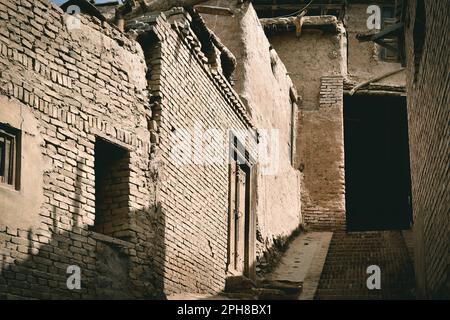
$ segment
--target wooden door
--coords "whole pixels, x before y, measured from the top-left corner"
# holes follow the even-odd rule
[[[243,168],[239,167],[237,168],[236,185],[236,189],[237,193],[236,196],[237,200],[235,214],[235,223],[236,229],[235,246],[236,250],[235,252],[236,270],[239,274],[243,274],[245,270],[245,262],[246,230],[246,172],[241,169]]]
[[[234,163],[231,165],[230,176],[230,206],[229,229],[229,270],[236,275],[244,275],[248,270],[247,264],[248,258],[248,223],[248,198],[249,194],[248,183],[248,172],[241,166]]]

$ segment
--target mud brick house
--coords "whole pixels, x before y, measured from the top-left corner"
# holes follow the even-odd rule
[[[280,80],[261,84],[262,89],[278,94],[264,105],[252,104],[252,115],[230,84],[230,76],[236,64],[234,56],[209,31],[198,14],[181,9],[134,18],[127,21],[128,37],[114,26],[89,15],[82,15],[80,26],[71,28],[67,21],[68,15],[55,5],[43,0],[1,2],[1,106],[2,162],[1,209],[1,294],[8,297],[67,298],[109,297],[118,298],[151,298],[174,292],[217,292],[223,289],[227,274],[244,274],[254,278],[256,255],[262,256],[273,243],[290,235],[300,224],[299,174],[292,166],[292,145],[297,96],[280,60],[277,68],[271,68],[269,47],[260,61],[265,73],[277,72]],[[264,139],[270,138],[272,127],[277,129],[277,158],[262,166],[253,159],[271,150],[260,150]],[[82,289],[77,291],[66,290],[67,269],[71,264],[81,268]],[[276,123],[270,127],[270,120],[276,109]],[[198,130],[202,136],[199,143],[195,135]],[[206,138],[207,129],[216,130]]]
[[[343,1],[239,0],[184,1],[186,7],[175,7],[166,1],[130,1],[95,4],[86,0],[71,0],[60,6],[48,0],[2,0],[0,10],[0,298],[76,299],[97,298],[159,299],[179,292],[215,294],[223,290],[227,279],[237,276],[259,279],[282,248],[300,229],[330,231],[338,233],[377,230],[404,230],[400,238],[410,248],[415,265],[417,297],[444,298],[449,296],[449,261],[448,130],[449,111],[448,34],[440,32],[449,27],[448,1],[416,0]],[[380,8],[379,28],[368,30],[368,4]],[[68,289],[68,270],[80,270],[81,289]]]

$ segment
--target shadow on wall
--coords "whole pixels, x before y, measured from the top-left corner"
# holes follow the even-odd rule
[[[71,201],[75,209],[70,222],[66,221],[68,213],[54,206],[48,207],[52,217],[43,219],[49,221],[44,227],[49,230],[13,230],[7,227],[1,227],[0,239],[3,243],[0,248],[0,299],[153,299],[165,299],[163,278],[165,255],[164,237],[165,229],[165,219],[159,205],[129,212],[130,228],[130,237],[126,241],[91,232],[80,226],[79,222],[82,216],[81,205],[81,182],[77,177],[76,188],[77,197]],[[68,266],[78,266],[80,270],[81,289],[70,290],[67,285],[68,279],[73,273],[68,273]],[[71,230],[61,230],[58,225],[63,221],[71,225]],[[78,168],[78,176],[82,175]]]

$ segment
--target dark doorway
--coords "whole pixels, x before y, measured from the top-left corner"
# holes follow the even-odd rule
[[[344,101],[345,165],[347,230],[351,231],[394,230],[410,229],[412,220],[410,172],[406,98],[402,97],[378,96],[345,96]]]

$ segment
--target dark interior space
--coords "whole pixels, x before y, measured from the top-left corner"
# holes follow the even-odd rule
[[[345,96],[344,101],[345,166],[347,231],[394,230],[409,229],[412,221],[410,172],[406,98],[402,97],[376,96]]]
[[[92,230],[96,232],[119,238],[123,238],[122,233],[127,229],[129,206],[128,208],[129,192],[129,151],[102,139],[97,139],[95,147],[95,223]]]

